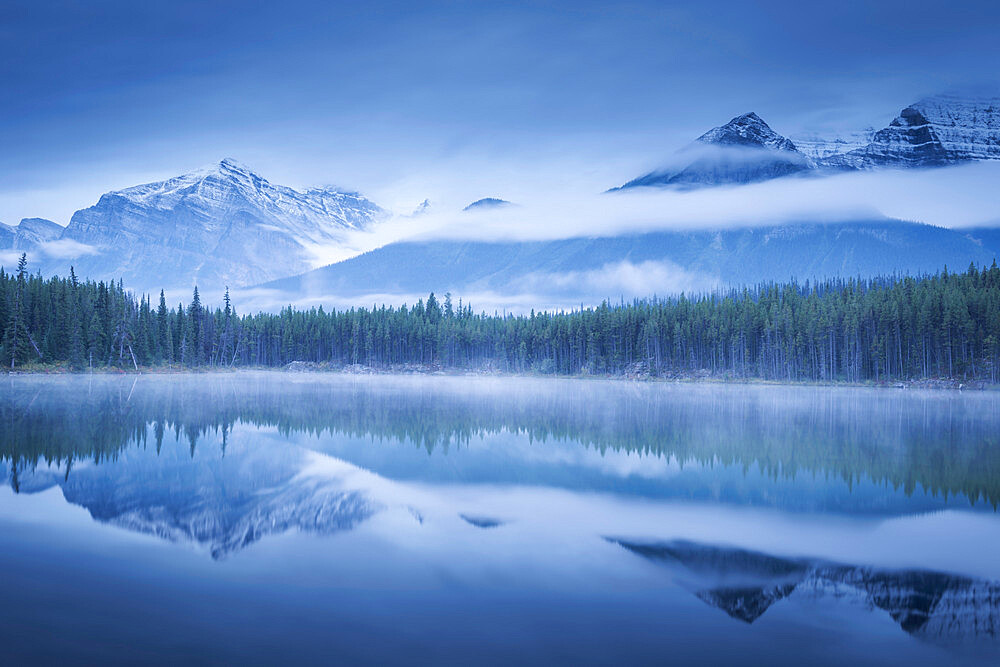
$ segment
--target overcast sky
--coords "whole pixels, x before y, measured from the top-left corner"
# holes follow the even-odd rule
[[[995,85],[1000,67],[1000,2],[958,2],[932,6],[906,1],[816,3],[796,1],[491,3],[269,2],[61,2],[5,0],[0,13],[0,221],[13,223],[25,216],[49,217],[65,225],[73,211],[92,204],[103,191],[178,174],[225,157],[235,157],[275,182],[293,185],[336,184],[361,191],[397,211],[427,198],[503,196],[522,187],[605,189],[641,173],[705,130],[752,109],[783,135],[811,131],[834,134],[887,123],[902,107],[924,95],[970,84]]]

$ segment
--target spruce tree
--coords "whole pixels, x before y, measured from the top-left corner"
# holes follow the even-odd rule
[[[157,362],[172,361],[172,352],[169,341],[170,335],[169,331],[168,310],[164,292],[161,288],[156,315],[155,326],[156,348],[156,358]]]
[[[26,269],[27,262],[26,254],[22,253],[18,263],[18,268],[13,291],[13,301],[4,335],[4,345],[5,357],[9,359],[10,369],[14,370],[16,362],[22,362],[28,353],[27,308],[25,302],[27,294]]]

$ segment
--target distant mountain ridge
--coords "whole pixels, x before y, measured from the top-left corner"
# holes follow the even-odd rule
[[[731,184],[743,184],[767,180],[810,170],[815,166],[789,139],[776,133],[756,113],[750,112],[734,118],[724,125],[710,130],[696,139],[694,143],[679,154],[678,158],[691,156],[691,161],[682,167],[651,172],[630,181],[615,190],[621,190],[643,186],[669,186],[692,187]]]
[[[492,197],[487,197],[475,201],[464,207],[463,211],[471,211],[489,209],[503,208],[511,205],[511,202],[503,199]]]
[[[905,109],[885,128],[877,132],[866,146],[829,158],[827,166],[854,169],[871,169],[881,167],[937,167],[977,160],[1000,160],[1000,98],[969,98],[950,95],[940,95],[923,99]]]
[[[41,218],[23,218],[16,227],[0,223],[0,251],[4,250],[25,251],[36,249],[42,244],[59,239],[64,231],[63,227],[52,221]]]
[[[808,133],[800,134],[789,137],[800,152],[816,162],[863,147],[870,143],[876,131],[870,127],[863,130],[836,136],[825,136],[815,133]]]
[[[972,262],[986,266],[1000,256],[1000,235],[994,230],[957,230],[891,220],[876,220],[821,224],[792,224],[722,230],[653,232],[612,237],[593,237],[540,241],[439,241],[397,242],[342,262],[264,285],[293,294],[336,294],[340,296],[375,294],[414,294],[450,290],[458,294],[485,292],[558,295],[570,299],[597,299],[709,290],[724,286],[739,286],[768,281],[805,280],[819,278],[934,273],[946,265],[953,270],[963,270]],[[628,290],[632,274],[642,291]]]
[[[94,205],[76,212],[66,228],[40,218],[25,218],[18,226],[0,225],[0,261],[8,270],[21,252],[27,253],[31,270],[67,275],[72,265],[81,278],[123,281],[138,291],[214,286],[248,287],[288,279],[287,286],[318,265],[320,257],[347,256],[345,245],[353,232],[368,230],[391,214],[360,194],[327,187],[298,190],[273,183],[229,158],[216,164],[175,177],[106,193]],[[429,276],[441,277],[445,286],[479,286],[493,290],[532,289],[549,274],[595,270],[610,263],[664,261],[694,274],[688,284],[733,284],[791,277],[845,275],[850,269],[869,274],[877,270],[929,271],[929,257],[936,256],[935,269],[963,258],[991,261],[996,242],[982,229],[978,252],[970,243],[946,234],[939,254],[921,241],[914,263],[890,243],[879,251],[860,241],[849,250],[848,231],[799,234],[813,254],[807,258],[789,242],[786,249],[791,261],[770,252],[760,241],[759,232],[744,230],[741,242],[734,231],[711,235],[634,235],[620,239],[572,239],[542,244],[430,244],[427,249],[441,264],[416,254],[399,255],[406,245],[392,244],[372,257],[397,256],[397,263],[366,271],[367,294],[383,292],[380,286],[394,285],[405,292],[424,291]],[[797,142],[777,132],[753,111],[707,131],[673,157],[673,166],[644,174],[613,190],[647,187],[694,188],[743,185],[787,177],[809,177],[862,170],[939,167],[981,160],[1000,160],[1000,97],[948,95],[930,96],[906,107],[885,127],[830,139],[809,135]],[[345,284],[350,293],[364,288],[345,273],[377,261],[366,255],[335,270],[323,268],[311,276],[338,275],[319,284]],[[497,197],[485,197],[465,206],[465,211],[487,211],[514,205]],[[480,256],[458,276],[460,257]],[[428,212],[426,199],[410,218]],[[502,256],[511,257],[511,265],[496,266]],[[762,261],[775,263],[769,268],[751,266]],[[563,256],[581,260],[576,267]]]
[[[675,156],[679,166],[651,172],[630,181],[615,190],[646,186],[696,187],[753,183],[795,174],[824,174],[847,170],[938,167],[977,161],[1000,159],[1000,97],[973,97],[945,94],[925,98],[905,108],[885,128],[870,134],[866,131],[838,141],[828,141],[812,136],[801,146],[774,131],[754,112],[747,113],[707,132]],[[715,147],[715,152],[705,152],[705,147]]]

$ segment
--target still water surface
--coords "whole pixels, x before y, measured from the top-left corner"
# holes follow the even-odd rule
[[[682,385],[605,381],[236,373],[226,375],[11,377],[0,389],[0,569],[0,634],[5,662],[162,662],[490,664],[563,662],[602,664],[683,662],[774,664],[996,664],[1000,655],[1000,394],[761,386]]]

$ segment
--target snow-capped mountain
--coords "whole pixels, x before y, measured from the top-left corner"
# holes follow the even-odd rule
[[[708,131],[676,156],[677,166],[648,173],[621,186],[618,190],[642,186],[669,186],[692,187],[729,184],[743,184],[767,180],[814,169],[812,161],[800,151],[791,140],[773,131],[756,113],[750,112],[734,118],[724,125]]]
[[[723,146],[737,146],[753,148],[759,148],[796,153],[798,149],[790,140],[776,133],[754,112],[749,112],[733,119],[727,124],[712,129],[699,137],[696,141],[706,144],[711,144]]]
[[[938,95],[923,99],[907,107],[886,127],[877,131],[870,128],[836,138],[826,138],[813,134],[801,135],[794,141],[775,132],[756,113],[747,113],[707,132],[674,157],[674,166],[645,174],[614,190],[645,186],[696,187],[751,183],[799,173],[822,175],[848,170],[939,167],[975,161],[1000,159],[1000,97],[971,97],[955,95]]]
[[[965,97],[953,95],[938,95],[923,99],[907,107],[885,128],[877,132],[866,146],[829,158],[824,164],[832,167],[852,169],[869,169],[881,167],[936,167],[977,160],[1000,160],[1000,97]]]
[[[348,231],[365,229],[385,215],[381,208],[357,193],[342,192],[334,188],[316,188],[300,191],[272,183],[229,158],[215,165],[163,181],[136,186],[103,195],[95,206],[75,212],[62,237],[95,249],[94,254],[63,263],[75,263],[79,275],[94,278],[124,279],[126,283],[140,289],[200,284],[204,286],[244,285],[286,275],[310,268],[311,249],[340,244]],[[68,267],[53,267],[64,272]]]
[[[876,132],[875,128],[870,127],[857,132],[853,132],[833,137],[825,137],[817,133],[798,134],[790,137],[798,150],[816,162],[857,149],[862,148],[870,143]]]
[[[38,218],[23,218],[16,227],[0,223],[0,250],[14,250],[25,251],[37,248],[40,244],[59,239],[64,231],[63,227],[49,220]]]

